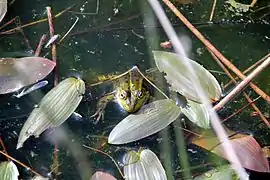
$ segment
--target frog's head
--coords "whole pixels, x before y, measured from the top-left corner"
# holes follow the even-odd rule
[[[129,91],[131,90],[118,89],[117,94],[117,100],[121,107],[126,111],[130,113],[133,113],[139,110],[148,100],[150,95],[148,91],[144,88],[140,88],[142,89],[135,90]]]

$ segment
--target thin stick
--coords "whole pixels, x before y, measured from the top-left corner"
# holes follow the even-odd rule
[[[49,25],[50,37],[51,39],[54,35],[54,29],[52,16],[52,12],[51,7],[46,7],[47,11]],[[51,46],[52,50],[52,60],[57,64],[57,60],[56,45],[54,41]],[[58,69],[56,64],[55,72],[54,83],[55,87],[58,83]]]
[[[41,37],[38,45],[35,52],[35,56],[39,56],[43,45],[45,44],[45,42],[47,35],[45,34],[43,34],[42,37]]]
[[[22,28],[19,28],[18,30],[21,34],[23,38],[23,40],[25,44],[27,47],[31,52],[32,54],[34,52],[32,46],[30,44],[29,40],[25,34]],[[15,23],[17,27],[21,27],[21,22],[20,17],[17,17],[14,22]]]
[[[248,102],[252,104],[251,105],[255,111],[259,114],[260,118],[265,122],[268,122],[264,115],[263,114],[255,104],[256,103],[252,103],[252,100],[246,92],[243,93]],[[214,54],[210,51],[209,51],[214,59],[215,59],[218,64],[228,76],[234,83],[235,84],[236,84],[236,80],[235,79],[227,69]],[[267,126],[267,123],[266,124]]]
[[[224,98],[214,107],[215,110],[219,110],[220,109],[234,97],[238,93],[243,89],[245,88],[247,84],[251,82],[252,79],[256,77],[259,73],[269,65],[270,61],[270,57],[267,59],[252,72],[239,84]],[[269,128],[270,126],[270,124],[267,120],[266,122],[265,122]]]
[[[216,8],[217,0],[214,0],[213,3],[213,4],[210,16],[209,21],[212,22],[215,9]]]
[[[99,85],[103,83],[112,81],[122,77],[130,72],[132,69],[129,69],[129,70],[123,73],[112,78],[103,80],[104,81],[100,81],[96,83],[95,83],[88,85],[91,87]]]
[[[10,20],[6,23],[0,27],[0,30],[7,26],[8,25],[14,22],[18,17],[17,15],[15,18],[14,16],[14,18]]]
[[[254,7],[254,6],[257,2],[257,0],[252,0],[251,4],[248,6],[253,7]]]
[[[251,70],[255,67],[262,63],[263,61],[269,57],[270,57],[270,53],[268,53],[268,54],[255,63],[245,70],[244,69],[243,74],[245,74]],[[226,88],[234,82],[232,80],[228,82],[223,88],[225,89]],[[237,80],[240,78],[236,77],[233,79]]]
[[[0,138],[0,143],[3,149],[4,153],[8,154],[5,146],[3,141],[2,140],[1,135]],[[9,160],[9,158],[7,157],[8,162]]]
[[[19,161],[11,156],[0,150],[0,153],[8,158],[22,166],[27,169],[28,169],[34,174],[38,176],[44,177],[43,176],[34,170],[30,167]]]
[[[199,134],[185,128],[174,125],[174,127],[181,129],[189,133],[199,137],[201,137],[203,136]]]
[[[56,45],[54,41],[51,46],[52,50],[52,60],[56,63],[54,81],[54,86],[57,86],[58,82],[58,69],[57,60]],[[50,39],[51,38],[54,36],[54,32],[53,19],[51,7],[47,6],[49,7],[46,7],[48,19],[50,35]],[[53,160],[53,164],[55,169],[54,170],[55,174],[57,175],[59,171],[59,165],[58,146],[56,142],[55,144],[53,153],[54,157]]]
[[[247,104],[233,113],[221,121],[223,123],[228,120],[230,119],[241,112],[251,104],[255,102],[262,97],[259,97],[261,96],[258,97]]]
[[[119,172],[123,179],[125,179],[124,176],[124,175],[121,170],[117,163],[112,156],[109,155],[109,154],[98,149],[93,148],[89,146],[84,145],[82,146],[86,148],[102,154],[105,155],[110,158],[117,168]]]
[[[72,26],[70,28],[60,40],[58,43],[59,45],[64,39],[70,32],[75,26],[79,19],[77,16],[76,19]]]
[[[19,31],[19,28],[23,28],[38,24],[44,22],[48,21],[48,18],[43,18],[45,19],[42,19],[32,22],[25,24],[19,27],[14,28],[3,32],[0,32],[0,35],[9,34],[11,34],[17,32],[18,29]],[[53,17],[53,19],[54,19],[60,16],[64,13],[71,9],[74,5],[73,5],[69,7],[60,12]]]
[[[145,80],[157,90],[167,99],[169,99],[169,97],[160,89],[153,83],[141,72],[137,66],[132,67],[137,69],[137,70]]]
[[[210,41],[209,41],[193,26],[173,4],[168,0],[162,0],[173,12],[193,33],[201,42],[219,58],[222,62],[238,76],[243,80],[244,78],[245,80],[245,75],[226,58],[212,45]],[[269,103],[270,103],[270,97],[264,92],[254,84],[252,82],[249,84],[253,89],[253,90],[265,100]]]

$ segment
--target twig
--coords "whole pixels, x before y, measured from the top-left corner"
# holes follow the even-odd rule
[[[49,21],[47,20],[49,19],[45,18],[43,19],[42,19],[32,22],[25,24],[19,27],[14,28],[3,32],[0,32],[0,35],[9,34],[11,34],[17,32],[18,29],[19,31],[19,28],[23,28],[38,24],[44,22]],[[53,17],[54,18],[56,18],[60,16],[67,11],[71,9],[74,5],[73,5],[69,7],[60,12]]]
[[[45,44],[45,42],[47,35],[45,34],[43,34],[42,37],[41,37],[38,45],[35,52],[35,56],[39,56],[40,53],[43,45]]]
[[[257,2],[257,0],[252,0],[251,4],[248,6],[253,7],[254,7],[254,6]]]
[[[202,41],[204,45],[218,57],[222,62],[238,76],[243,80],[244,78],[245,80],[245,75],[243,75],[241,71],[236,67],[226,58],[208,41],[196,28],[192,25],[172,3],[168,0],[163,0],[163,1],[173,12],[193,33],[198,39]],[[270,97],[254,84],[251,81],[250,85],[257,94],[259,95],[269,103],[270,103]]]
[[[228,120],[230,119],[241,112],[251,104],[255,102],[262,97],[259,97],[261,96],[258,97],[247,104],[233,113],[221,121],[223,123]]]
[[[32,54],[34,52],[32,47],[29,42],[29,40],[25,34],[22,28],[20,28],[21,26],[21,22],[20,17],[17,17],[14,22],[15,23],[17,27],[19,27],[18,31],[20,32],[23,38],[23,40],[25,44],[27,47],[31,52]]]
[[[50,37],[51,39],[54,35],[54,29],[52,15],[51,7],[46,7],[47,11],[49,25]],[[52,59],[57,65],[57,60],[56,45],[54,41],[51,46],[52,50]],[[55,74],[54,85],[56,86],[58,83],[58,69],[56,64],[55,70]]]
[[[153,83],[141,72],[137,66],[132,67],[136,69],[137,69],[137,70],[144,79],[158,91],[167,99],[169,99],[169,97],[160,89]]]
[[[89,146],[84,145],[82,146],[88,149],[93,150],[93,151],[98,152],[104,155],[105,155],[110,158],[117,168],[119,172],[123,179],[125,179],[123,174],[120,168],[117,163],[112,156],[109,155],[109,154],[98,149],[93,148]]]
[[[177,126],[178,125],[174,125],[174,127],[178,128],[189,133],[194,135],[198,137],[202,137],[203,136],[199,134],[185,128]]]
[[[234,97],[235,97],[236,94],[246,87],[247,84],[251,82],[251,80],[257,76],[261,71],[269,65],[270,61],[270,57],[267,59],[261,64],[252,72],[239,84],[224,98],[216,105],[215,105],[214,109],[217,110],[221,109],[222,107]],[[270,127],[270,123],[267,121],[265,121],[265,122],[269,128]]]
[[[252,104],[251,105],[255,111],[259,114],[260,118],[265,122],[268,122],[266,118],[265,118],[263,114],[255,104],[256,103],[252,103],[252,100],[246,92],[243,93],[248,102]],[[235,79],[227,69],[214,54],[210,51],[209,51],[212,56],[216,61],[218,64],[228,76],[234,83],[235,84],[237,83]]]
[[[209,21],[212,22],[215,9],[216,8],[217,0],[214,0],[213,3],[213,4],[210,16]]]
[[[247,73],[252,69],[260,64],[266,59],[269,57],[270,57],[270,53],[268,53],[268,54],[255,63],[245,70],[244,69],[243,74],[246,74]],[[232,79],[231,81],[229,81],[226,85],[225,84],[223,88],[225,89],[234,82],[233,81]],[[237,80],[240,78],[236,77],[233,79]]]
[[[17,15],[15,18],[14,16],[14,18],[10,20],[6,23],[0,27],[0,30],[7,26],[8,25],[14,22],[18,17]]]
[[[21,162],[14,158],[4,152],[0,150],[0,153],[13,161],[24,167],[24,168],[28,169],[34,174],[38,176],[44,177],[43,176],[34,170],[30,167]]]
[[[63,37],[59,40],[58,44],[60,44],[64,39],[70,32],[75,26],[79,19],[78,16],[75,21],[68,31],[67,31]]]
[[[54,41],[51,46],[52,50],[52,60],[56,63],[54,81],[54,85],[55,87],[58,83],[58,66],[57,62],[56,45]],[[53,161],[53,165],[55,169],[54,168],[54,173],[57,175],[59,171],[59,167],[58,146],[56,142],[55,144],[53,154],[54,156]],[[54,35],[53,19],[51,7],[46,7],[48,19],[50,35],[50,37],[51,39]]]
[[[5,146],[3,141],[2,140],[1,135],[0,138],[0,143],[3,149],[4,153],[8,154]],[[7,159],[8,160],[9,160],[8,156]]]

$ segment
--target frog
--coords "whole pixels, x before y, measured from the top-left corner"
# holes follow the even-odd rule
[[[97,105],[96,111],[92,116],[91,114],[90,118],[95,118],[94,124],[97,124],[99,121],[104,119],[105,109],[108,103],[113,102],[119,104],[122,109],[128,113],[133,113],[137,112],[140,108],[148,102],[150,98],[150,92],[146,82],[144,78],[140,73],[136,65],[133,68],[129,70],[126,74],[116,79],[113,83],[114,87],[113,91],[104,95],[98,100]]]

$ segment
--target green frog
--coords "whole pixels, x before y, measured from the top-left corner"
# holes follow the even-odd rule
[[[96,112],[90,117],[94,117],[96,119],[95,124],[99,122],[99,120],[104,118],[105,109],[107,104],[110,102],[115,102],[119,104],[123,109],[129,113],[133,113],[137,111],[148,101],[150,97],[150,93],[146,85],[146,83],[144,79],[139,72],[137,66],[135,66],[126,74],[116,79],[114,83],[114,91],[106,94],[102,97],[100,99],[97,104],[97,108]]]

